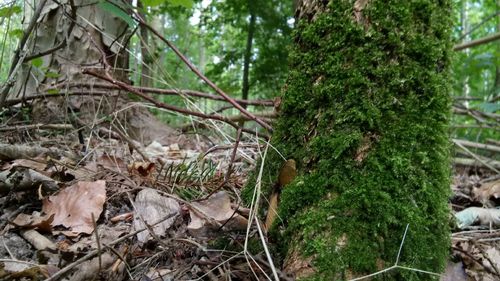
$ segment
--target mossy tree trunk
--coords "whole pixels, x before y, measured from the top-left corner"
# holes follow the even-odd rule
[[[272,142],[285,157],[297,160],[298,175],[293,182],[282,190],[279,213],[283,221],[275,222],[271,232],[279,243],[285,257],[284,267],[302,279],[319,280],[345,280],[369,274],[394,265],[406,225],[409,229],[400,257],[400,265],[440,273],[444,267],[449,247],[449,210],[447,204],[450,177],[449,148],[447,129],[450,108],[448,67],[450,51],[451,0],[384,1],[380,0],[303,0],[299,4],[296,12],[297,22],[291,59],[291,69],[282,100],[281,116],[276,125]],[[433,280],[431,275],[398,269],[377,277],[384,280]],[[263,177],[264,186],[271,187],[284,160],[272,152],[266,161],[268,174]]]

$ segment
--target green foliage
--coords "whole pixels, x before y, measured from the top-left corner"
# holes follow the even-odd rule
[[[455,104],[463,105],[471,109],[482,111],[488,113],[498,113],[500,109],[497,104],[500,96],[500,51],[500,44],[497,41],[481,45],[455,53],[452,66],[453,74],[453,84],[452,93],[456,99]],[[457,44],[481,38],[500,31],[500,17],[499,13],[500,7],[497,1],[475,0],[461,0],[455,2],[456,22],[453,35]],[[496,139],[500,137],[498,130],[498,124],[489,120],[482,122],[469,116],[454,115],[453,120],[453,125],[466,126],[470,124],[471,128],[455,128],[452,132],[456,137],[468,139],[475,141],[483,141],[489,138]],[[473,128],[478,125],[496,127],[496,129]],[[465,100],[462,98],[470,98]]]
[[[104,0],[100,2],[99,2],[98,6],[105,11],[106,11],[119,18],[126,22],[129,26],[130,28],[134,28],[136,24],[136,23],[132,17],[127,13],[124,10],[118,3],[119,2],[109,2],[109,0],[105,1]]]
[[[311,24],[300,22],[294,36],[297,43],[291,53],[291,67],[283,99],[281,117],[275,127],[272,144],[286,157],[297,160],[300,176],[282,191],[279,212],[281,218],[285,218],[285,232],[278,239],[284,253],[292,247],[313,258],[313,263],[319,271],[310,280],[338,280],[347,278],[348,271],[361,274],[377,271],[377,263],[389,267],[394,263],[406,224],[411,225],[403,250],[400,262],[406,266],[440,273],[444,267],[449,245],[447,196],[449,192],[449,151],[448,128],[450,99],[448,94],[451,12],[450,1],[419,0],[415,1],[370,1],[363,14],[370,20],[367,27],[353,21],[351,1],[332,1],[329,12],[320,16]],[[283,159],[275,153],[270,153],[263,178],[264,185],[268,190],[275,181]],[[424,280],[432,277],[406,271],[384,275],[384,280]]]
[[[42,67],[43,63],[43,59],[40,57],[38,58],[36,58],[30,61],[32,65],[33,66],[38,68]]]
[[[9,37],[10,36],[18,39],[22,37],[23,33],[24,32],[20,29],[15,29],[8,32]]]
[[[22,8],[21,7],[17,5],[12,5],[14,6],[9,6],[0,8],[0,17],[3,18],[7,18],[12,16],[15,14],[19,14],[22,12]]]
[[[193,0],[168,0],[168,2],[169,2],[175,6],[182,6],[189,9],[192,8],[193,4],[194,4]]]
[[[291,26],[288,22],[291,17],[291,1],[249,1],[245,0],[225,1],[195,1],[193,8],[176,5],[170,1],[159,2],[154,0],[141,2],[139,9],[148,22],[183,53],[194,65],[220,88],[233,97],[239,97],[242,91],[244,54],[247,42],[249,19],[251,11],[248,3],[252,3],[252,10],[256,16],[256,22],[249,73],[250,81],[249,98],[269,98],[277,95],[282,87],[287,70],[287,46],[290,38]],[[131,79],[137,85],[141,84],[141,71],[147,67],[153,76],[151,87],[189,89],[207,92],[213,91],[191,71],[180,60],[166,45],[151,34],[147,35],[146,53],[142,54],[140,43],[144,34],[139,32],[131,40],[131,50],[141,50],[141,54],[135,58],[131,57],[130,66],[134,70]],[[187,100],[174,96],[160,96],[161,101],[170,104],[185,107]],[[157,116],[173,125],[182,124],[186,121],[161,112],[156,112]],[[197,103],[197,106],[211,112],[219,107],[217,103],[205,100]]]
[[[201,27],[204,32],[206,46],[215,58],[207,63],[207,74],[215,80],[222,88],[232,92],[237,92],[241,91],[243,60],[247,37],[250,13],[254,13],[257,18],[252,52],[250,74],[250,97],[270,98],[277,95],[283,84],[288,65],[287,60],[288,49],[291,27],[287,22],[291,17],[292,13],[291,8],[292,1],[257,1],[237,0],[233,1],[216,1],[204,11],[201,23]]]

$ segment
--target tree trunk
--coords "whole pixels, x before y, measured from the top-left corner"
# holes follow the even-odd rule
[[[33,96],[41,94],[53,93],[94,92],[94,83],[103,81],[82,73],[82,69],[89,68],[99,71],[104,71],[103,55],[110,66],[109,73],[117,80],[128,81],[128,68],[129,60],[126,48],[131,35],[127,22],[101,6],[99,1],[81,0],[63,1],[56,3],[52,1],[34,0],[34,8],[44,4],[36,25],[25,45],[24,51],[28,54],[18,69],[15,82],[8,95],[9,99]],[[73,122],[76,116],[87,125],[120,109],[129,101],[125,92],[107,90],[107,95],[98,97],[84,96],[71,96],[59,98],[38,99],[33,102],[32,115],[33,122],[42,123]],[[121,112],[117,116],[133,138],[147,142],[162,135],[171,135],[173,130],[159,124],[145,108],[134,108]],[[24,25],[30,22],[33,12],[28,10]],[[150,126],[156,126],[152,131]],[[31,6],[26,5],[26,10]]]
[[[500,96],[500,44],[497,44],[497,49],[496,68],[495,82],[494,86],[493,97],[492,101],[496,97]],[[500,13],[497,17],[497,33],[500,32]],[[497,12],[500,12],[500,0],[497,0],[496,4],[497,10]]]
[[[146,27],[141,26],[139,27],[140,33],[140,37],[139,42],[140,40],[141,58],[143,63],[141,69],[140,85],[143,87],[153,87],[153,82],[151,78],[151,72],[150,68],[153,64],[153,56],[150,52],[149,41],[148,31]],[[142,10],[143,8],[142,1],[138,1],[139,15],[144,19],[146,19],[146,14]]]
[[[252,54],[252,50],[253,40],[255,30],[256,18],[254,7],[253,8],[254,3],[251,3],[256,0],[248,0],[248,6],[250,14],[250,18],[248,26],[248,31],[247,36],[246,47],[244,57],[242,84],[242,99],[247,100],[248,98],[250,85],[249,82],[249,72]],[[246,109],[246,104],[242,106]]]
[[[406,226],[410,225],[399,258],[399,265],[438,273],[443,270],[449,248],[449,210],[447,205],[450,171],[448,127],[450,108],[449,85],[451,1],[420,0],[414,1],[350,0],[302,0],[298,5],[294,46],[291,52],[290,71],[280,109],[281,115],[275,127],[272,143],[285,158],[296,160],[298,175],[293,182],[282,189],[278,212],[283,221],[276,221],[270,231],[285,258],[284,268],[301,278],[311,280],[344,280],[366,275],[390,267],[395,263]],[[276,182],[283,158],[276,153],[269,153],[262,181],[268,192]],[[378,277],[384,280],[426,280],[436,278],[427,274],[401,269],[395,269]]]

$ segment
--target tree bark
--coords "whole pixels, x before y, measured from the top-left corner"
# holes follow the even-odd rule
[[[285,158],[296,160],[298,177],[282,190],[278,210],[280,218],[269,231],[285,258],[283,268],[304,280],[346,280],[366,275],[392,266],[399,256],[399,265],[438,273],[443,270],[449,248],[449,212],[447,204],[450,168],[448,125],[451,101],[448,92],[450,53],[451,1],[420,0],[414,1],[348,0],[302,0],[298,5],[295,34],[289,73],[272,142]],[[267,166],[261,180],[268,195],[277,181],[278,172],[283,164],[282,156],[271,152],[265,161]],[[384,280],[430,280],[434,276],[409,270],[394,269],[378,277]],[[403,234],[408,224],[409,229],[399,255]],[[249,198],[250,187],[242,193]],[[251,188],[256,178],[248,182]]]
[[[255,32],[256,16],[252,1],[253,2],[255,0],[249,0],[248,3],[250,15],[250,20],[249,20],[247,37],[243,68],[242,87],[242,99],[247,100],[248,98],[250,85],[249,82],[249,72],[252,54],[252,49],[254,33]],[[242,106],[246,109],[246,104]]]
[[[142,87],[153,87],[151,76],[151,72],[150,68],[153,64],[152,63],[153,57],[148,48],[149,44],[149,39],[147,27],[141,26],[139,27],[140,33],[140,44],[142,64],[141,70],[141,74],[140,83]],[[146,14],[140,9],[144,9],[142,1],[138,1],[139,15],[144,19],[146,19]]]
[[[500,44],[498,44],[497,47],[497,54],[496,65],[495,82],[494,87],[493,96],[500,96]],[[500,13],[497,17],[497,27],[496,29],[497,33],[500,33]],[[497,12],[500,12],[500,0],[497,0],[496,4],[497,10]]]
[[[62,93],[69,92],[71,84],[84,82],[88,85],[102,82],[96,78],[82,73],[82,69],[88,68],[110,73],[117,80],[128,82],[129,57],[126,50],[131,34],[128,24],[122,19],[101,6],[99,1],[83,0],[67,0],[58,2],[46,1],[26,44],[27,58],[39,55],[39,59],[24,59],[16,74],[16,80],[8,95],[9,100],[55,92]],[[129,101],[126,94],[115,95],[121,90],[109,90],[109,96],[74,96],[46,99],[36,99],[32,105],[32,119],[35,124],[74,122],[75,116],[80,119],[79,124],[91,124],[93,120],[102,118],[124,107]],[[157,121],[145,108],[137,107],[121,111],[117,115],[131,137],[137,140],[147,142],[174,134],[173,130]],[[92,86],[73,90],[93,92]],[[44,0],[36,0],[34,7],[38,7]],[[32,20],[27,15],[25,24]]]

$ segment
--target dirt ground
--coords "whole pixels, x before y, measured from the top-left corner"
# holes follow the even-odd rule
[[[84,143],[79,143],[76,132],[63,133],[40,129],[2,134],[0,144],[0,280],[249,280],[270,280],[275,273],[281,280],[292,280],[266,257],[264,249],[266,245],[265,229],[255,223],[255,213],[241,203],[240,193],[249,172],[254,169],[262,146],[257,140],[241,139],[236,150],[233,143],[209,137],[191,137],[171,138],[169,144],[154,142],[146,145],[108,133],[99,132],[86,137]],[[500,280],[499,216],[493,211],[486,214],[470,214],[472,222],[455,225],[451,239],[449,265],[441,280]],[[474,206],[484,210],[495,210],[500,192],[499,176],[483,168],[456,166],[453,171],[450,205],[455,215]]]

